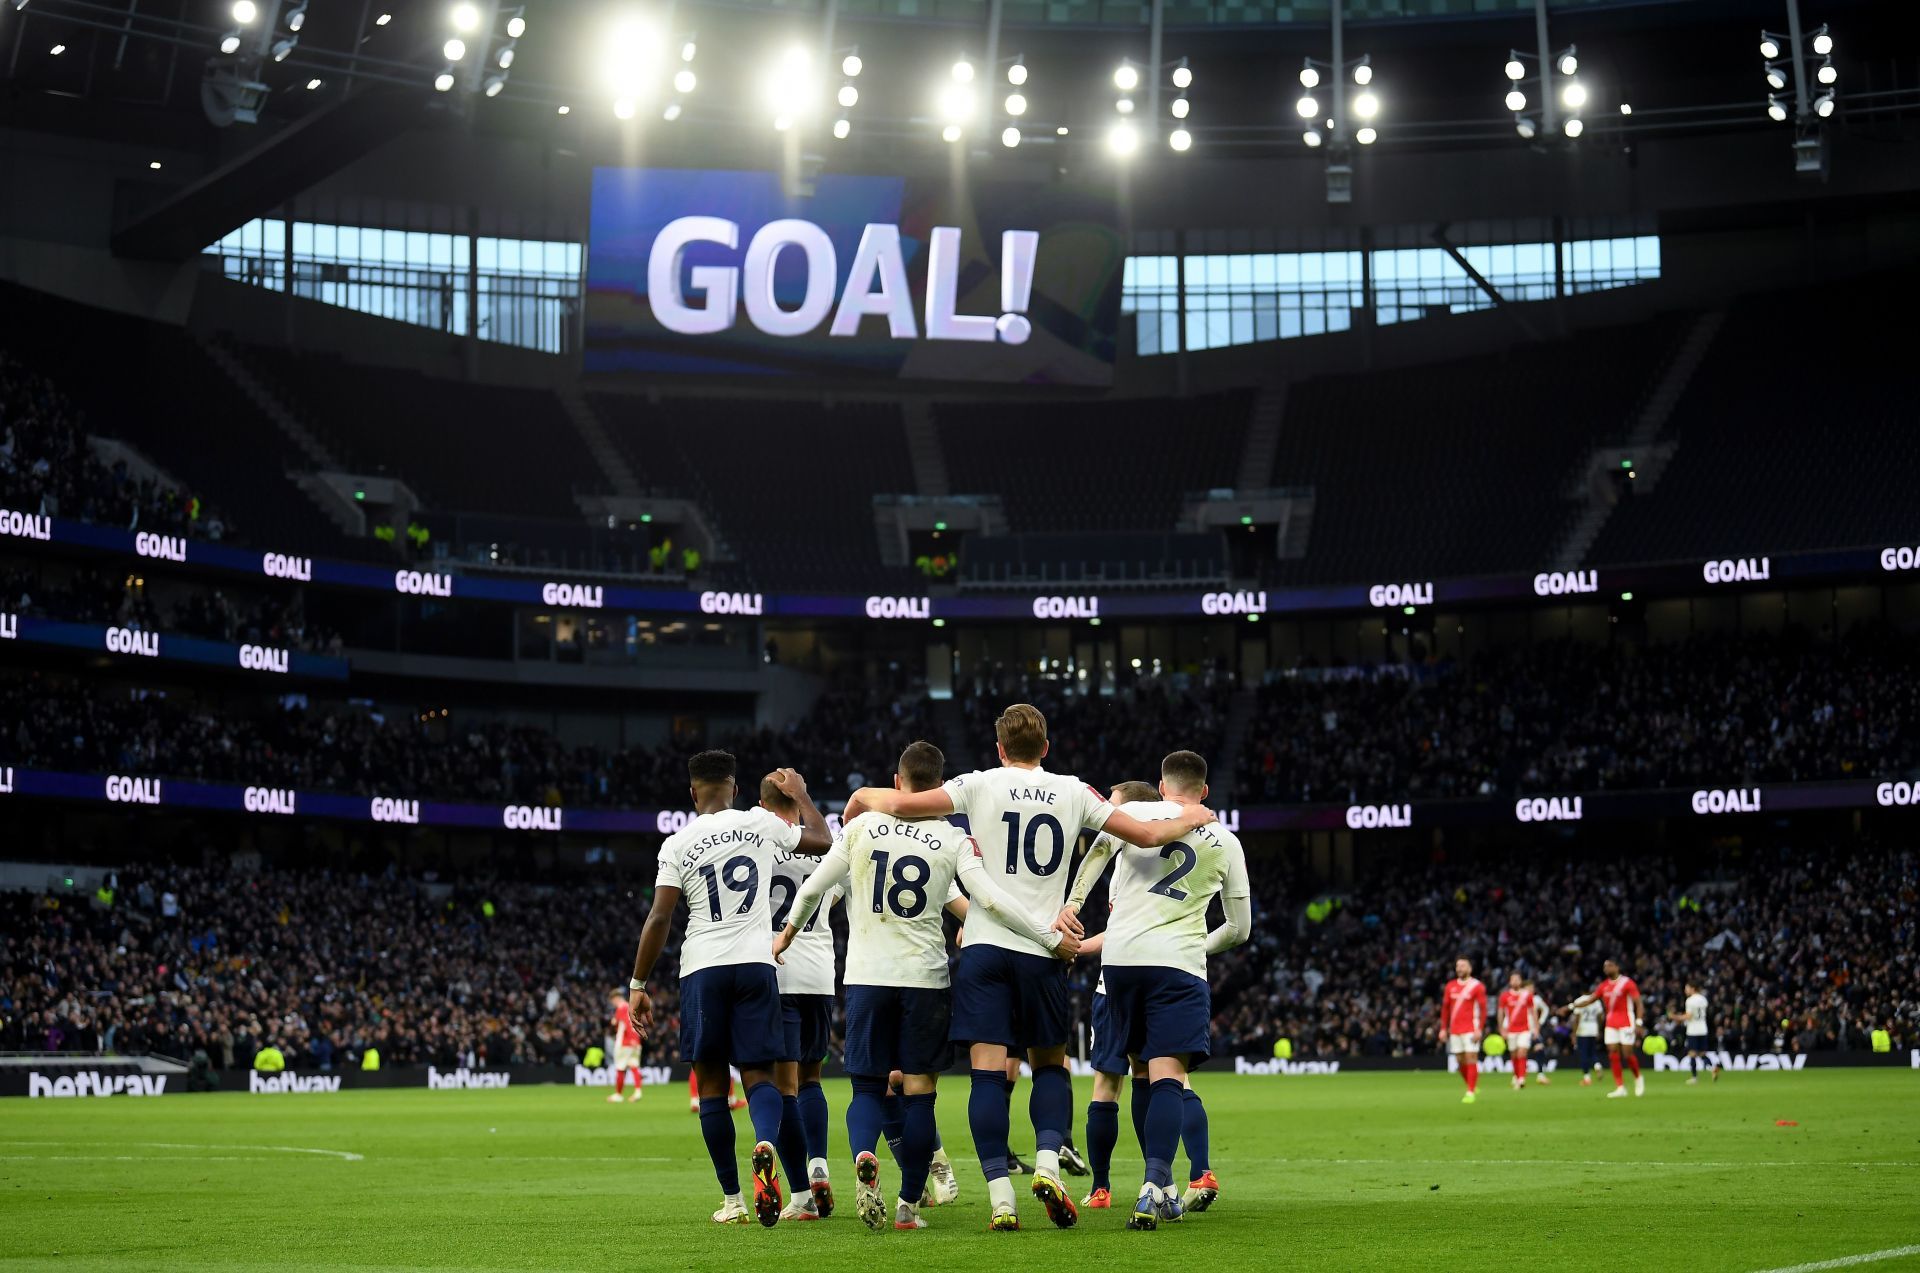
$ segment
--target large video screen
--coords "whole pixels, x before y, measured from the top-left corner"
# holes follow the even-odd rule
[[[1113,199],[1055,186],[935,182],[884,176],[820,175],[810,196],[789,196],[777,172],[601,167],[594,174],[588,265],[584,366],[589,375],[684,373],[1104,386],[1111,384],[1125,248]]]

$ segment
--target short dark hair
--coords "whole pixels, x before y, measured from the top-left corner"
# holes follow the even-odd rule
[[[1159,794],[1153,785],[1145,781],[1129,780],[1114,785],[1109,794],[1114,803],[1126,803],[1134,801],[1150,801],[1156,799]]]
[[[774,773],[770,772],[762,778],[759,788],[759,802],[773,811],[790,812],[796,807],[796,802],[779,787],[774,780]]]
[[[701,785],[716,784],[734,779],[737,771],[737,761],[731,753],[721,750],[706,750],[692,756],[688,762],[688,773],[692,783]]]
[[[1206,761],[1194,751],[1180,750],[1171,753],[1164,758],[1162,768],[1162,779],[1169,786],[1188,794],[1197,794],[1206,787],[1208,769]]]
[[[1044,714],[1034,705],[1023,703],[1016,703],[1008,707],[995,722],[996,739],[1004,750],[1009,761],[1020,763],[1035,763],[1043,758],[1047,747],[1047,723]]]
[[[916,740],[908,745],[900,755],[897,771],[908,789],[914,791],[928,790],[940,784],[944,773],[944,753],[936,746],[927,740]]]

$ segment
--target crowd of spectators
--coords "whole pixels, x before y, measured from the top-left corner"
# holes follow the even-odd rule
[[[1649,1026],[1672,1034],[1686,981],[1704,987],[1716,1046],[1736,1054],[1867,1049],[1873,1030],[1888,1030],[1898,1050],[1920,1041],[1920,854],[1861,847],[1855,850],[1769,850],[1737,866],[1685,866],[1660,855],[1611,861],[1533,856],[1463,865],[1395,862],[1349,890],[1327,894],[1268,856],[1254,858],[1255,924],[1251,942],[1212,961],[1216,1053],[1265,1056],[1284,1038],[1296,1057],[1438,1056],[1439,993],[1461,954],[1496,991],[1518,970],[1555,1006],[1593,988],[1602,960],[1616,958],[1642,989]],[[605,1040],[610,998],[623,982],[649,892],[608,882],[526,883],[487,879],[451,885],[401,874],[158,866],[125,868],[110,878],[110,901],[78,894],[0,893],[0,1050],[204,1053],[219,1068],[247,1067],[259,1047],[276,1046],[293,1069],[354,1067],[372,1046],[384,1065],[573,1064]],[[677,1030],[673,942],[656,982],[660,1028],[646,1046],[648,1061],[672,1060]],[[1536,1049],[1548,1060],[1571,1055],[1570,1022],[1556,1013]],[[1072,973],[1082,1022],[1098,966],[1083,960]]]
[[[194,636],[230,643],[252,643],[339,656],[344,646],[338,633],[307,621],[301,595],[296,592],[286,597],[250,596],[225,589],[194,586],[169,591],[165,600],[158,599],[144,578],[115,571],[73,570],[56,575],[21,566],[0,565],[0,611],[79,623],[105,624]]]
[[[1102,788],[1131,779],[1157,780],[1161,760],[1171,750],[1186,747],[1218,762],[1222,754],[1233,684],[1227,677],[1182,673],[1141,679],[1112,696],[1063,691],[1063,682],[1028,676],[989,675],[982,672],[957,690],[966,738],[978,749],[973,755],[950,757],[950,771],[998,767],[993,723],[1010,702],[1027,701],[1040,708],[1047,718],[1050,749],[1044,764],[1053,771],[1077,775]]]
[[[53,675],[29,674],[0,680],[0,732],[10,763],[72,772],[133,774],[358,794],[560,806],[679,807],[687,801],[686,757],[705,746],[724,746],[737,756],[743,790],[756,791],[759,776],[779,766],[797,767],[823,799],[842,797],[855,786],[890,780],[892,763],[907,743],[930,734],[924,700],[851,690],[826,693],[807,714],[783,727],[764,727],[707,738],[614,750],[564,743],[544,727],[412,712],[389,714],[362,703],[320,704],[297,692],[241,712],[198,698]]]
[[[1255,935],[1248,944],[1213,961],[1216,1044],[1226,1051],[1268,1055],[1276,1041],[1290,1039],[1295,1056],[1401,1056],[1436,1052],[1442,987],[1464,954],[1494,995],[1516,970],[1535,982],[1542,997],[1557,1007],[1594,988],[1604,959],[1617,959],[1645,996],[1648,1027],[1676,1033],[1666,1015],[1681,1008],[1687,981],[1704,988],[1716,1045],[1735,1053],[1867,1049],[1873,1029],[1887,1029],[1900,1049],[1920,1040],[1920,856],[1912,850],[1769,849],[1736,867],[1683,867],[1670,857],[1625,855],[1605,860],[1518,856],[1499,864],[1391,863],[1348,891],[1310,894],[1257,867]],[[1546,1034],[1549,1055],[1571,1055],[1570,1021],[1556,1014]]]
[[[1543,643],[1494,650],[1457,665],[1309,670],[1275,678],[1262,687],[1239,770],[1247,803],[1350,802],[1808,780],[1903,772],[1920,762],[1920,647],[1889,629],[1870,626],[1836,641],[1817,641],[1797,633],[1702,636],[1666,645]]]
[[[80,413],[50,381],[0,350],[0,506],[17,511],[218,540],[233,533],[220,514],[187,492],[154,481],[134,478],[123,461],[107,467],[92,451]]]
[[[397,874],[347,875],[308,870],[241,871],[176,867],[119,870],[107,902],[77,894],[0,893],[0,1050],[153,1052],[183,1060],[202,1050],[217,1068],[248,1068],[260,1047],[275,1046],[293,1070],[358,1067],[367,1048],[377,1048],[381,1065],[571,1064],[602,1041],[646,906],[610,885],[545,886],[495,881],[446,886]]]

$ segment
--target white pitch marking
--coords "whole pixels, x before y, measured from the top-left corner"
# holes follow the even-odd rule
[[[16,1140],[0,1141],[0,1145],[12,1147],[40,1144],[56,1146],[128,1145],[149,1148],[193,1150],[242,1150],[263,1153],[296,1153],[330,1157],[346,1161],[363,1161],[364,1155],[332,1149],[275,1145],[183,1143],[169,1142],[139,1142],[63,1139],[55,1141],[30,1141]]]
[[[1920,1254],[1920,1245],[1908,1245],[1868,1253],[1846,1256],[1823,1261],[1799,1264],[1765,1271],[1762,1273],[1816,1273],[1816,1271],[1843,1268]]]
[[[1615,1167],[1788,1168],[1831,1167],[1854,1168],[1889,1167],[1911,1168],[1920,1167],[1920,1161],[1868,1161],[1826,1162],[1811,1160],[1714,1161],[1710,1160],[1587,1160],[1553,1159],[1483,1159],[1266,1158],[1255,1160],[1241,1160],[1227,1156],[1222,1162],[1250,1161],[1311,1166],[1341,1165],[1394,1166],[1398,1165],[1477,1166],[1548,1166]]]

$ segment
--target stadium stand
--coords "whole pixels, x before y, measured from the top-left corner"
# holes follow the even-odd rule
[[[1587,559],[1603,564],[1910,542],[1915,534],[1913,492],[1920,479],[1920,441],[1904,423],[1912,398],[1901,371],[1910,343],[1902,326],[1884,320],[1904,307],[1917,279],[1913,272],[1898,271],[1876,280],[1751,298],[1731,308],[1719,336],[1672,413],[1664,439],[1677,447],[1652,490],[1634,490],[1616,506]]]
[[[1740,865],[1659,857],[1603,860],[1537,853],[1464,865],[1395,863],[1335,896],[1316,893],[1279,858],[1256,859],[1254,940],[1212,963],[1215,1052],[1265,1054],[1284,1037],[1303,1058],[1429,1053],[1439,987],[1463,952],[1492,985],[1519,969],[1557,1004],[1591,987],[1601,957],[1618,957],[1639,983],[1655,1019],[1681,1003],[1683,980],[1704,983],[1715,1002],[1716,1044],[1734,1053],[1865,1050],[1871,1029],[1886,1027],[1902,1050],[1920,1034],[1920,1002],[1908,964],[1920,908],[1920,856],[1872,847],[1846,853],[1819,846],[1768,850]],[[203,1049],[219,1068],[245,1068],[260,1045],[280,1046],[292,1069],[347,1068],[374,1045],[387,1065],[568,1063],[604,1037],[606,976],[629,956],[635,919],[618,886],[573,882],[558,886],[481,877],[453,885],[409,878],[393,868],[373,874],[270,867],[256,872],[141,864],[117,872],[111,906],[20,892],[0,893],[0,1049],[152,1051],[182,1057]],[[655,1007],[664,1026],[646,1046],[657,1060],[671,1054],[679,1009],[669,960]],[[1570,1051],[1566,1021],[1556,1021],[1536,1050],[1564,1061]],[[1082,1021],[1098,968],[1083,960],[1072,976]],[[1102,890],[1084,910],[1091,929],[1103,927]]]
[[[1174,401],[1148,399],[1051,403],[950,403],[935,406],[935,417],[954,492],[1001,495],[1012,531],[1173,531],[1188,493],[1233,486],[1253,399],[1251,392],[1237,391]]]
[[[898,407],[889,403],[844,402],[829,406],[814,402],[670,399],[654,406],[638,396],[594,395],[591,403],[642,485],[695,499],[714,518],[748,579],[762,588],[823,589],[895,586],[901,574],[880,564],[872,504],[874,496],[911,491],[915,484]]]
[[[62,515],[129,525],[135,510],[161,514],[162,524],[142,523],[143,528],[183,531],[205,538],[233,538],[299,552],[363,556],[369,548],[343,536],[284,474],[306,467],[304,460],[183,329],[124,316],[0,284],[0,345],[12,349],[18,377],[28,368],[47,379],[38,390],[52,433],[44,443],[55,463],[80,466],[80,472],[47,473],[37,480],[38,493],[66,494]],[[84,440],[88,433],[126,440],[186,488],[181,492],[144,491],[134,505],[108,495]],[[111,374],[102,374],[100,350],[113,350]]]
[[[574,494],[604,492],[605,480],[552,392],[440,380],[411,371],[372,367],[322,355],[307,355],[260,346],[241,346],[242,357],[351,472],[399,476],[431,508],[579,521]]]
[[[1314,487],[1313,529],[1304,560],[1277,562],[1272,582],[1304,584],[1443,577],[1484,571],[1541,569],[1548,564],[1575,508],[1567,496],[1579,464],[1602,439],[1620,431],[1652,383],[1685,323],[1670,318],[1425,368],[1402,375],[1354,374],[1311,379],[1291,387],[1273,471],[1274,487]]]

